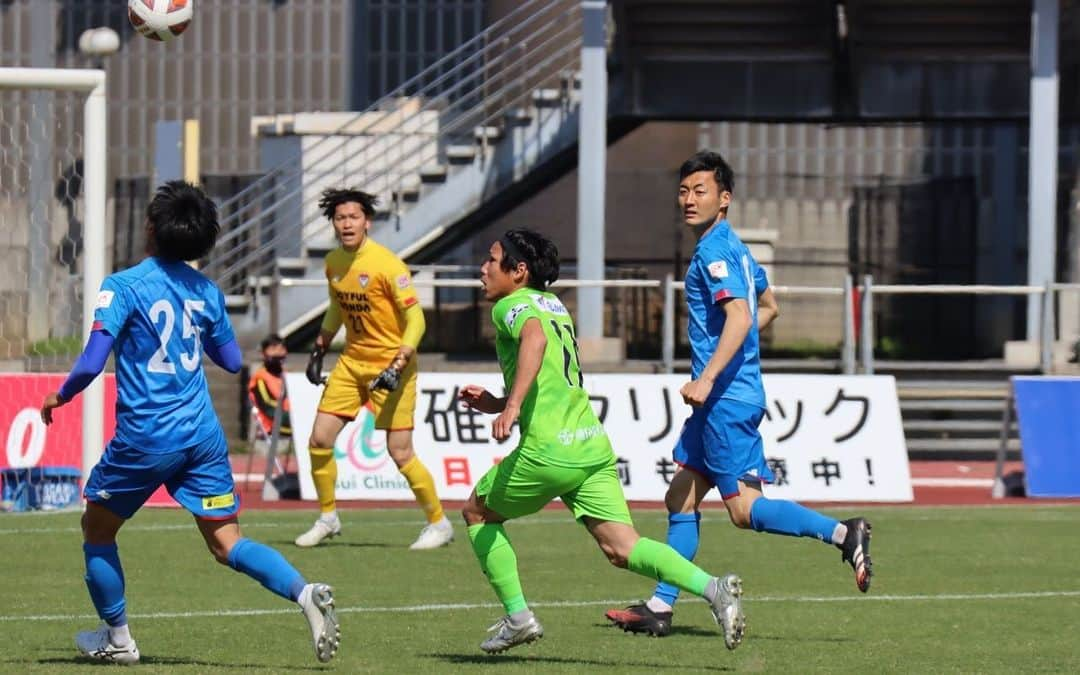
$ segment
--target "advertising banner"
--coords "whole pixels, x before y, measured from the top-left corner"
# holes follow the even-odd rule
[[[903,502],[914,499],[894,378],[885,376],[766,375],[767,411],[761,427],[767,459],[778,480],[764,489],[769,497],[820,502],[876,501]],[[599,374],[586,377],[585,384],[618,458],[617,468],[628,500],[661,501],[676,467],[672,460],[672,450],[690,410],[678,394],[686,375]],[[515,448],[518,438],[516,431],[504,444],[491,439],[491,416],[466,409],[456,401],[460,386],[479,384],[500,396],[504,388],[498,373],[420,373],[414,437],[415,449],[433,475],[442,499],[464,500],[481,475]],[[386,450],[384,431],[375,431],[372,415],[365,411],[339,434],[334,452],[338,463],[337,498],[412,501],[412,494]],[[311,385],[301,373],[288,375],[294,436],[300,465],[301,494],[304,499],[315,499],[306,448],[322,388]],[[720,499],[714,490],[708,498]]]

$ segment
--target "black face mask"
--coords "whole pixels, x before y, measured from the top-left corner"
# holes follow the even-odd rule
[[[274,374],[280,374],[283,369],[283,364],[285,360],[285,357],[271,357],[264,359],[264,367],[270,372]]]

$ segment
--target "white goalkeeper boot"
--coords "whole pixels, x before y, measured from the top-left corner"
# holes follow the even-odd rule
[[[332,588],[328,585],[320,583],[312,583],[305,586],[297,600],[310,626],[316,658],[321,662],[328,662],[336,655],[340,642],[340,631],[334,608],[334,602],[332,594]]]
[[[313,547],[318,545],[324,540],[340,535],[341,531],[341,524],[339,519],[336,515],[330,519],[320,517],[309,530],[298,536],[295,540],[295,545],[299,547]]]
[[[85,656],[103,662],[129,665],[139,663],[140,655],[134,639],[130,639],[126,645],[119,646],[112,644],[109,625],[103,621],[96,630],[78,632],[75,639],[78,650]]]
[[[426,550],[438,548],[450,544],[454,539],[454,534],[453,527],[449,519],[444,515],[442,519],[434,523],[429,524],[423,528],[415,542],[409,546],[410,550]]]

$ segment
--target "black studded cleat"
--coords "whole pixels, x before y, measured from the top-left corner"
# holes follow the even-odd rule
[[[859,590],[864,593],[868,591],[871,583],[872,573],[872,564],[870,554],[871,524],[862,517],[842,521],[847,527],[847,533],[843,544],[838,546],[842,553],[842,561],[850,564],[854,570],[856,583]]]
[[[643,633],[656,637],[663,637],[668,635],[671,631],[673,612],[653,612],[644,602],[621,609],[613,609],[606,612],[604,617],[625,631],[635,633]]]

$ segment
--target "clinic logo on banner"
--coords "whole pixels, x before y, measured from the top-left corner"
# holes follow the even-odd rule
[[[355,420],[346,425],[338,436],[334,449],[335,459],[339,461],[347,459],[351,465],[361,472],[376,472],[383,468],[389,460],[384,434],[375,435],[375,421],[371,410],[365,405]]]

